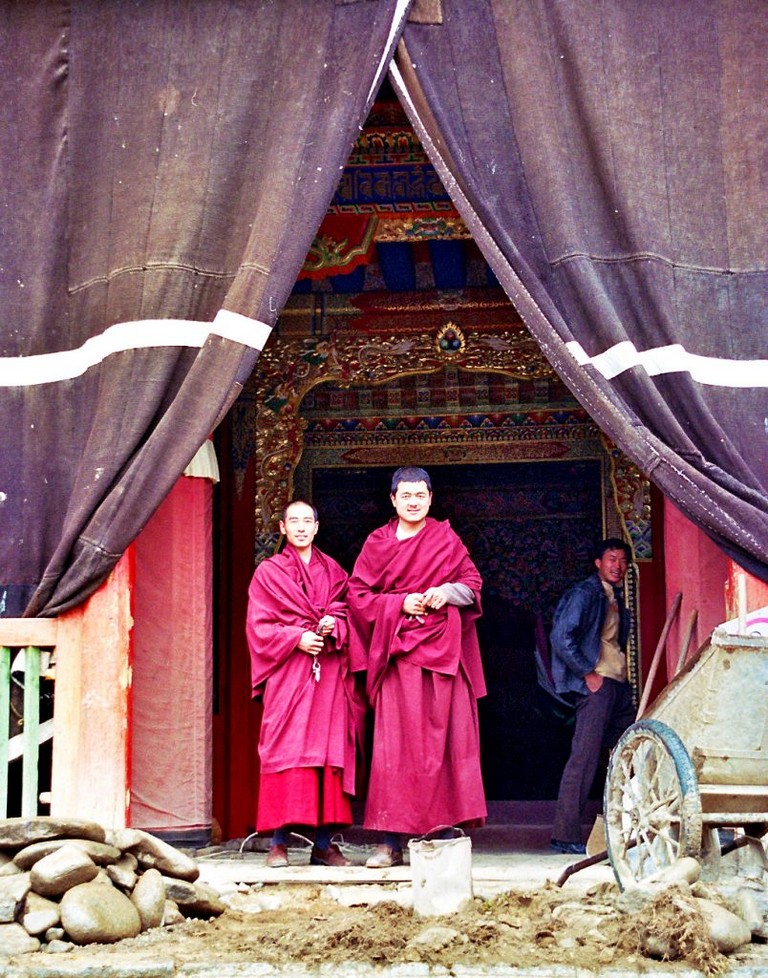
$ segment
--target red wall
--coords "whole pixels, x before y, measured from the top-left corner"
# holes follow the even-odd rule
[[[688,652],[690,656],[705,642],[715,627],[726,619],[725,588],[730,562],[726,556],[711,540],[668,500],[664,500],[664,524],[667,543],[666,550],[667,606],[671,607],[672,601],[677,591],[683,595],[680,610],[670,630],[667,651],[668,669],[674,674],[692,613],[698,612]]]
[[[257,749],[260,709],[250,698],[250,662],[245,636],[247,592],[254,566],[255,519],[254,514],[255,485],[253,457],[240,487],[237,483],[232,458],[231,417],[217,431],[215,438],[217,456],[220,463],[221,481],[214,492],[214,598],[215,604],[213,754],[213,818],[220,827],[224,839],[244,837],[254,831],[258,772]]]

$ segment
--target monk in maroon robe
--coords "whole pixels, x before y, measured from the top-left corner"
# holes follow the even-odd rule
[[[427,517],[432,497],[430,476],[421,468],[398,469],[393,478],[391,498],[397,517],[367,537],[349,583],[350,653],[353,671],[365,670],[367,693],[374,712],[373,752],[363,826],[384,832],[384,839],[366,865],[383,868],[403,862],[400,834],[423,835],[440,826],[481,825],[487,813],[481,773],[477,699],[486,693],[475,624],[480,611],[481,578],[461,540],[447,523]]]
[[[285,551],[257,565],[249,590],[246,630],[251,657],[253,697],[263,697],[264,709],[259,742],[260,780],[256,831],[274,830],[266,865],[275,867],[288,865],[287,838],[291,827],[318,827],[310,863],[337,866],[350,864],[330,838],[336,829],[352,823],[351,799],[355,788],[354,678],[349,671],[346,595],[348,575],[334,560],[312,546],[319,526],[314,508],[299,500],[288,505],[279,527],[288,540]]]

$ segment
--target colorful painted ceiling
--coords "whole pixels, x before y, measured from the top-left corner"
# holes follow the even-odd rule
[[[469,287],[498,287],[498,283],[470,236],[393,93],[385,86],[353,148],[332,202],[305,261],[293,294],[320,292],[349,294],[383,290],[399,292],[435,290],[457,290]]]

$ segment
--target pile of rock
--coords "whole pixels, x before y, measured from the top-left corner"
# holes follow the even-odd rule
[[[766,893],[763,876],[765,855],[759,842],[755,841],[755,847],[758,852],[758,872],[752,877],[722,877],[710,882],[701,882],[702,865],[693,857],[683,857],[635,886],[627,887],[615,903],[620,912],[633,914],[646,921],[641,931],[643,951],[651,957],[674,959],[677,955],[674,938],[654,926],[652,908],[661,895],[665,895],[669,907],[681,917],[693,913],[700,917],[706,934],[721,953],[730,954],[757,938],[764,941],[768,934],[766,923]]]
[[[199,871],[194,859],[147,832],[136,829],[109,830],[91,821],[43,817],[0,819],[0,955],[10,955],[39,950],[66,951],[79,944],[110,943],[136,936],[147,929],[174,924],[188,917],[216,917],[226,909],[216,890],[198,881]]]

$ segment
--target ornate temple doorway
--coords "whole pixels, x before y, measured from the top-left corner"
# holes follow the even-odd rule
[[[214,788],[223,826],[235,835],[252,831],[260,712],[249,698],[248,656],[242,624],[253,563],[272,555],[280,545],[278,522],[283,505],[295,494],[315,500],[321,512],[320,544],[349,566],[366,532],[389,516],[388,477],[397,465],[417,462],[430,470],[436,483],[435,514],[449,517],[469,544],[485,578],[482,640],[492,693],[482,705],[484,771],[491,799],[552,797],[568,735],[533,681],[530,647],[531,612],[546,611],[565,586],[586,573],[586,536],[614,533],[632,541],[636,563],[629,581],[629,600],[636,611],[630,666],[636,678],[640,629],[653,641],[664,571],[651,554],[650,487],[633,465],[609,443],[557,378],[488,265],[438,177],[396,97],[385,80],[347,162],[336,193],[253,376],[214,437],[223,461],[217,520],[219,540],[214,758]],[[639,591],[649,612],[641,624]]]
[[[468,547],[484,578],[481,642],[490,692],[480,708],[485,788],[490,800],[553,799],[570,740],[569,718],[563,717],[535,681],[534,626],[538,616],[547,626],[562,590],[589,571],[589,549],[604,534],[628,534],[638,552],[647,537],[646,483],[602,436],[594,423],[562,385],[525,329],[464,334],[450,323],[433,335],[380,336],[343,329],[322,338],[274,339],[263,353],[252,403],[258,465],[256,496],[256,558],[268,557],[281,544],[276,524],[285,501],[296,496],[313,501],[320,513],[319,545],[350,571],[366,534],[390,518],[389,479],[395,466],[417,463],[429,469],[435,489],[433,516],[450,519]],[[636,674],[637,636],[633,640],[632,667]],[[636,605],[632,584],[628,600]]]

